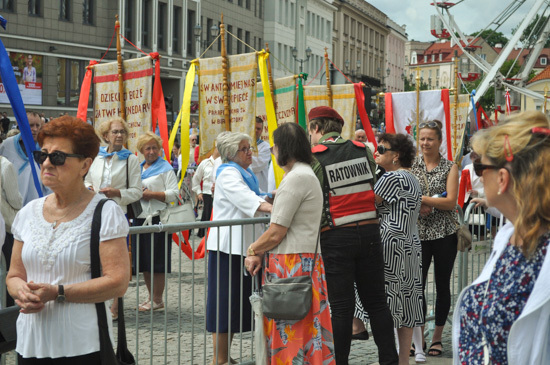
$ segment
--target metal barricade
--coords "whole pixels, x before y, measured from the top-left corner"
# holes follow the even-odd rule
[[[165,307],[163,311],[139,312],[138,305],[149,295],[142,281],[143,275],[135,275],[125,296],[125,313],[128,344],[138,363],[156,364],[160,363],[193,364],[209,364],[218,357],[218,352],[213,350],[212,336],[206,331],[206,318],[208,255],[202,260],[190,260],[171,240],[172,233],[200,228],[223,229],[228,230],[230,237],[235,230],[242,230],[246,226],[251,226],[254,235],[259,228],[258,224],[264,225],[269,222],[269,218],[255,218],[249,219],[190,223],[174,225],[137,227],[129,228],[133,243],[136,247],[136,252],[140,252],[140,247],[143,236],[137,234],[149,234],[162,233],[168,238],[166,242],[172,247],[172,273],[165,272],[164,281],[165,287],[163,295]],[[229,357],[241,364],[254,364],[253,332],[231,334],[234,343],[228,347]],[[199,247],[200,238],[191,235],[189,243],[193,252]],[[216,314],[224,306],[231,307],[231,303],[216,301]],[[242,314],[247,296],[241,296],[238,313]],[[151,294],[155,289],[155,274],[151,273]],[[150,258],[152,266],[154,260],[154,250],[151,244]],[[252,242],[231,242],[232,245],[247,245]],[[251,289],[244,286],[242,279],[239,285],[240,290]],[[218,271],[217,281],[227,273]],[[139,267],[140,255],[136,255],[136,266]],[[235,269],[229,260],[229,271]],[[166,254],[164,261],[166,270],[168,257]],[[244,271],[241,264],[239,270]],[[182,236],[178,235],[181,243]],[[217,264],[219,268],[219,255]]]

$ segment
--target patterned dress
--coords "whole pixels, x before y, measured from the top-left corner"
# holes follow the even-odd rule
[[[374,188],[375,194],[383,198],[383,202],[377,206],[380,216],[381,223],[380,227],[382,241],[384,246],[385,276],[385,282],[388,304],[393,317],[395,328],[423,326],[423,303],[421,257],[421,246],[417,230],[417,222],[420,209],[422,194],[418,180],[409,172],[404,169],[385,173],[377,182]]]
[[[318,254],[314,263],[314,253],[304,253],[300,254],[270,254],[266,274],[271,278],[283,278],[309,275],[312,270],[313,290],[313,298],[311,308],[306,317],[298,321],[268,319],[264,316],[264,332],[266,336],[268,356],[268,364],[278,365],[283,364],[321,364],[326,365],[335,364],[331,319],[329,309],[324,266],[322,256]]]
[[[464,293],[460,307],[459,359],[461,364],[484,364],[484,355],[483,337],[487,340],[491,364],[508,364],[507,353],[508,337],[512,326],[521,313],[533,289],[546,255],[550,238],[550,234],[546,233],[542,238],[534,254],[530,259],[526,258],[518,248],[508,243],[500,257],[496,263],[488,283],[484,282],[471,287]]]

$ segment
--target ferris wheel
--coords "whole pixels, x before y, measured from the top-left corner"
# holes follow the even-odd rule
[[[544,17],[550,7],[550,0],[513,0],[481,31],[490,30],[497,31],[505,24],[509,25],[512,15],[524,7],[530,6],[529,10],[520,23],[514,28],[515,32],[492,64],[475,52],[476,45],[461,31],[451,12],[454,6],[467,6],[468,2],[462,0],[453,2],[431,2],[437,14],[431,17],[431,34],[438,38],[451,38],[462,51],[466,57],[482,71],[484,75],[475,93],[474,102],[478,101],[491,86],[498,88],[504,87],[535,99],[540,99],[544,100],[545,96],[526,88],[529,76],[550,34],[550,16]],[[522,49],[514,61],[516,63],[523,50],[528,50],[528,56],[517,75],[502,75],[499,70],[504,63],[509,57],[513,50],[518,48]],[[459,75],[463,81],[472,81],[479,77],[479,72]],[[525,31],[535,18],[537,22],[527,40],[522,38]]]

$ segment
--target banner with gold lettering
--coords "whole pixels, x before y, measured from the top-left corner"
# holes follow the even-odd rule
[[[128,150],[136,152],[137,138],[142,134],[152,129],[151,102],[153,67],[152,60],[150,56],[123,61],[124,96],[126,113],[126,121],[131,129],[128,138]],[[119,116],[120,112],[120,98],[118,84],[118,67],[117,62],[94,65],[95,100],[94,104],[95,128],[97,129],[103,121]]]
[[[296,109],[296,84],[294,76],[290,76],[274,80],[273,79],[274,87],[274,103],[277,120],[277,124],[279,125],[290,122],[296,122],[295,107]],[[262,118],[266,122],[265,100],[261,82],[257,85],[256,104],[256,115]],[[262,134],[262,140],[269,141],[268,126],[265,122]]]
[[[355,127],[357,118],[357,108],[354,88],[353,84],[344,84],[340,85],[331,85],[333,96],[333,107],[343,118],[345,122],[341,134],[344,139],[353,139],[355,131]],[[318,106],[329,106],[326,84],[321,86],[304,86],[304,96],[306,111],[307,115],[311,109]]]
[[[462,141],[468,117],[468,112],[470,104],[470,97],[468,94],[458,95],[457,119],[455,122],[455,109],[454,96],[449,97],[451,98],[450,107],[450,113],[452,121],[451,126],[451,141],[453,148],[453,156],[460,156],[460,149],[462,149]]]
[[[228,82],[229,90],[229,103],[231,131],[248,134],[255,142],[256,90],[257,66],[257,53],[251,53],[228,56],[229,72]],[[200,159],[204,158],[211,153],[218,134],[226,130],[224,118],[222,57],[199,59],[200,64],[199,79],[199,102],[200,108],[199,112],[200,134]]]

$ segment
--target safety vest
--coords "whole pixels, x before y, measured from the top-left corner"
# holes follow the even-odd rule
[[[347,140],[346,142],[338,144],[333,143],[319,144],[311,149],[322,167],[324,178],[323,190],[324,200],[324,211],[330,227],[336,227],[356,222],[377,218],[373,186],[374,178],[365,152],[366,147],[363,143]]]

